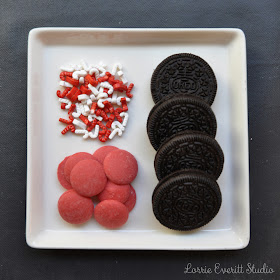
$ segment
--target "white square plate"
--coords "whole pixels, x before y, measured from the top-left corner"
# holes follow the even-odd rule
[[[209,250],[240,249],[246,247],[249,241],[250,222],[249,215],[249,181],[247,108],[246,51],[245,36],[240,29],[108,29],[86,28],[39,28],[30,31],[28,45],[28,153],[27,176],[27,206],[26,239],[29,246],[36,248],[122,249],[179,250]],[[217,79],[218,87],[217,95],[212,107],[217,119],[218,128],[216,138],[224,152],[225,158],[224,169],[218,181],[221,189],[223,200],[221,208],[215,219],[201,229],[186,233],[169,230],[158,223],[153,214],[151,200],[152,193],[157,183],[153,165],[155,152],[149,142],[146,131],[146,123],[149,112],[154,105],[150,91],[150,81],[153,71],[158,64],[169,55],[183,52],[192,53],[205,59],[213,69]],[[64,117],[67,113],[61,110],[56,94],[59,80],[59,66],[71,63],[79,63],[82,58],[91,63],[105,62],[111,68],[114,63],[119,62],[123,64],[127,80],[135,84],[133,91],[134,96],[129,106],[130,117],[126,131],[122,137],[115,137],[109,144],[128,150],[137,158],[139,166],[139,173],[133,184],[137,194],[137,203],[126,224],[118,230],[108,230],[100,226],[93,220],[81,226],[75,226],[68,224],[61,219],[57,210],[57,201],[64,190],[60,185],[56,176],[57,166],[65,157],[76,152],[84,151],[91,153],[104,144],[95,139],[85,140],[78,136],[69,133],[63,136],[60,132],[65,126],[58,122],[59,117]]]

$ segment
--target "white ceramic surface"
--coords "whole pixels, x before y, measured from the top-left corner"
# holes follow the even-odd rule
[[[30,31],[28,45],[28,139],[26,239],[29,246],[36,248],[124,249],[183,250],[209,250],[240,249],[246,247],[249,241],[250,230],[249,207],[249,174],[248,151],[246,55],[245,35],[238,29],[109,29],[87,28],[39,28]],[[214,220],[204,227],[188,233],[172,231],[160,225],[153,215],[151,201],[152,192],[157,183],[153,165],[155,152],[149,142],[146,131],[146,121],[153,104],[150,89],[150,79],[155,67],[168,56],[179,52],[188,52],[200,56],[208,62],[214,71],[217,79],[218,87],[217,95],[212,107],[216,115],[218,127],[216,138],[224,152],[225,158],[224,169],[218,181],[221,189],[223,200],[221,208]],[[92,152],[104,144],[95,139],[85,140],[81,137],[70,133],[64,136],[59,133],[65,126],[58,122],[59,117],[65,117],[67,113],[61,110],[56,95],[59,79],[59,66],[71,63],[78,63],[82,58],[91,63],[105,62],[110,68],[116,62],[122,62],[127,79],[135,84],[133,91],[134,96],[129,106],[130,118],[125,132],[121,138],[115,137],[109,144],[128,150],[135,156],[139,164],[139,173],[133,184],[137,194],[137,203],[125,226],[117,230],[108,230],[98,225],[93,219],[85,225],[75,226],[68,224],[62,220],[57,211],[57,201],[64,190],[60,185],[56,176],[57,167],[64,157],[79,151]]]

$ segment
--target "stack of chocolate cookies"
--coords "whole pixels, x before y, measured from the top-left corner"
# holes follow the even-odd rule
[[[217,82],[213,71],[206,61],[195,55],[187,53],[179,53],[171,56],[162,61],[154,71],[151,82],[151,91],[155,105],[150,112],[147,123],[147,131],[151,144],[157,152],[154,161],[155,172],[159,182],[154,191],[152,197],[153,211],[158,221],[163,225],[171,229],[184,231],[196,229],[210,222],[217,214],[220,208],[222,200],[220,189],[216,181],[222,172],[224,161],[223,151],[215,139],[217,127],[216,117],[210,106],[214,101],[217,89]]]

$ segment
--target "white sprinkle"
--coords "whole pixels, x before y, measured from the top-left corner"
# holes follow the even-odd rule
[[[122,134],[122,133],[121,129],[117,128],[113,130],[109,136],[109,139],[113,139],[113,138],[116,134],[117,132],[119,136],[121,136]]]
[[[98,100],[97,99],[94,94],[92,94],[91,93],[90,98],[92,101]]]
[[[59,102],[68,104],[65,106],[65,109],[69,109],[72,103],[71,101],[67,99],[59,98]]]
[[[99,74],[100,76],[101,77],[105,76],[106,72],[106,69],[99,65],[96,65],[95,68],[96,68],[100,71],[98,72],[102,72]]]
[[[84,106],[84,110],[87,115],[90,113],[90,109],[88,105],[84,105],[83,108]]]
[[[111,98],[111,103],[113,104],[117,104],[117,100],[118,94],[115,92],[114,92]]]
[[[81,114],[85,116],[88,116],[89,112],[86,112],[84,106],[85,106],[87,105],[79,104],[80,106]]]
[[[68,104],[69,102],[71,105],[71,101],[67,99],[59,98],[59,100],[58,98],[59,102]]]
[[[118,121],[114,121],[111,126],[113,130],[114,129],[118,128],[121,129],[123,132],[125,130],[124,126]]]
[[[76,112],[73,112],[72,115],[73,117],[78,118],[81,114],[81,110],[80,106],[83,106],[78,103],[76,103]]]
[[[87,75],[87,71],[83,70],[77,70],[79,71],[74,71],[72,77],[72,78],[77,80],[81,77],[85,77]]]
[[[91,114],[88,115],[88,119],[91,123],[93,120],[93,115]]]
[[[73,85],[69,83],[64,81],[60,81],[59,84],[60,86],[69,87],[73,87]]]
[[[90,98],[88,99],[86,104],[89,106],[93,105],[92,104],[92,100]]]
[[[125,112],[121,112],[120,115],[121,117],[125,117],[123,119],[122,125],[125,127],[127,124],[129,116],[129,114]]]
[[[99,64],[99,66],[103,67],[101,68],[106,68],[108,66],[102,61],[100,61]]]
[[[98,69],[94,67],[92,67],[91,69],[90,67],[89,73],[92,77],[93,73],[95,73],[95,79],[98,79],[100,77]]]
[[[80,100],[78,101],[85,100],[89,99],[89,96],[86,94],[81,94],[78,96],[78,100]]]
[[[107,101],[111,102],[111,98],[108,98],[104,99],[99,99],[97,103],[97,104],[99,108],[104,108],[105,105],[102,103],[105,101]]]
[[[87,124],[82,123],[84,122],[79,121],[76,119],[74,119],[73,122],[73,124],[85,130],[87,126],[85,125]]]
[[[78,64],[80,65],[74,65],[74,69],[75,71],[79,71],[82,70],[83,66],[82,68],[82,65]]]
[[[104,92],[100,92],[97,97],[98,100],[104,98],[108,98],[108,94]]]
[[[81,65],[84,70],[88,72],[90,68],[89,67],[85,60],[82,59],[81,61]]]
[[[75,132],[75,134],[85,134],[87,130],[81,129],[76,129]]]
[[[91,115],[98,120],[101,121],[104,119],[100,116],[96,116],[95,114]]]
[[[122,72],[121,70],[117,72],[117,74],[119,77],[123,76],[123,70]]]
[[[85,135],[84,133],[83,139],[87,139],[89,137],[89,133],[86,129]]]
[[[96,87],[94,87],[90,84],[88,84],[89,89],[90,89],[95,96],[96,96],[100,93],[99,92]]]
[[[125,75],[121,76],[120,78],[124,85],[125,85],[129,82],[128,81],[124,76]]]
[[[115,63],[112,69],[112,75],[115,75],[116,74],[118,70],[122,70],[122,65],[120,63],[116,63],[116,65]]]
[[[100,85],[101,88],[107,88],[108,90],[108,94],[112,94],[114,90],[113,86],[108,82],[101,82]]]
[[[92,138],[97,138],[97,137],[99,133],[99,125],[96,125],[95,128],[94,134],[91,132],[89,132],[89,136]]]

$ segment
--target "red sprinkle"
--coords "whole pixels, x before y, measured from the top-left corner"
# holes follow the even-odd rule
[[[90,90],[83,85],[81,85],[80,88],[81,92],[84,94],[90,95],[91,94],[91,90]]]
[[[71,104],[70,109],[69,107],[68,113],[69,115],[73,113],[76,106],[75,104]]]
[[[84,85],[88,90],[88,87],[89,81],[85,79],[84,84]]]
[[[78,98],[78,94],[79,95],[83,93],[78,89],[74,95],[72,96],[70,100],[72,101],[70,102],[76,102]]]
[[[61,103],[61,109],[65,109],[65,108],[67,104],[65,103]]]
[[[91,114],[95,114],[95,111],[97,107],[97,103],[95,102],[93,102],[91,106]]]
[[[111,132],[110,130],[107,130],[105,135],[103,135],[99,134],[99,137],[98,137],[101,142],[106,142],[109,138],[109,136]]]
[[[87,116],[86,118],[85,116],[81,114],[79,117],[83,122],[87,125],[90,123],[88,119],[87,120]]]
[[[120,114],[120,113],[124,111],[123,110],[120,106],[119,108],[116,108],[115,111],[116,112]]]
[[[106,123],[106,127],[111,128],[111,126],[113,121],[109,119],[110,120]]]
[[[101,77],[96,80],[100,83],[103,82],[108,81],[108,79],[109,77],[105,75],[104,77]]]
[[[68,87],[63,91],[62,96],[63,97],[67,96],[66,95],[71,89],[72,88]]]
[[[93,86],[96,87],[98,85],[98,81],[94,80],[96,79],[94,78],[88,74],[88,75],[85,76],[85,81],[89,81],[87,82],[89,83]]]
[[[127,103],[125,98],[121,98],[122,108],[124,112],[129,110],[128,109]]]
[[[128,87],[126,91],[126,95],[130,98],[134,97],[132,96],[134,95],[130,93],[132,89],[134,86],[134,85],[132,82]]]
[[[108,78],[108,82],[112,85],[114,85],[118,83],[121,83],[121,81],[117,80],[114,79],[116,78],[112,75]]]
[[[99,135],[105,135],[107,130],[108,129],[103,129],[105,130],[100,130],[99,133]]]
[[[70,120],[68,120],[61,118],[60,117],[59,121],[66,124],[71,124],[73,121],[74,119],[70,114],[69,119]]]
[[[95,118],[89,125],[87,129],[89,132],[94,128],[95,128],[95,127],[98,122],[97,118],[96,120]]]
[[[101,109],[97,109],[95,114],[97,115],[95,116],[100,116],[101,114]]]
[[[102,125],[104,124],[100,121],[97,122],[97,123],[100,127],[101,129],[106,130],[107,129],[105,125]]]
[[[106,121],[109,119],[106,113],[102,110],[101,111],[101,116],[105,122]]]
[[[114,121],[115,117],[115,115],[114,114],[110,114],[110,116],[108,122],[106,123],[106,127],[111,128],[112,122]]]
[[[106,100],[102,103],[106,106],[104,107],[107,107],[110,113],[113,113],[114,112],[114,108],[112,104],[107,100]]]
[[[70,124],[67,126],[66,127],[63,131],[61,131],[62,134],[66,134],[69,130],[72,130],[70,131],[74,133],[75,131],[75,126],[71,124]]]
[[[64,96],[63,97],[60,90],[56,90],[58,91],[56,93],[59,98],[63,98]]]
[[[64,71],[60,73],[60,79],[63,81],[65,81],[65,76],[72,77],[73,72],[68,72]]]
[[[74,86],[78,86],[79,84],[79,80],[74,79],[71,77],[66,76],[65,80],[67,80],[65,81],[73,85]]]
[[[122,123],[123,119],[121,117],[118,112],[115,111],[115,116],[117,120],[121,123]]]
[[[66,95],[66,97],[70,99],[71,101],[71,99],[75,94],[78,90],[78,88],[74,86]]]
[[[127,91],[127,87],[125,85],[124,86],[122,82],[119,82],[113,85],[114,90],[122,92],[125,91]]]

